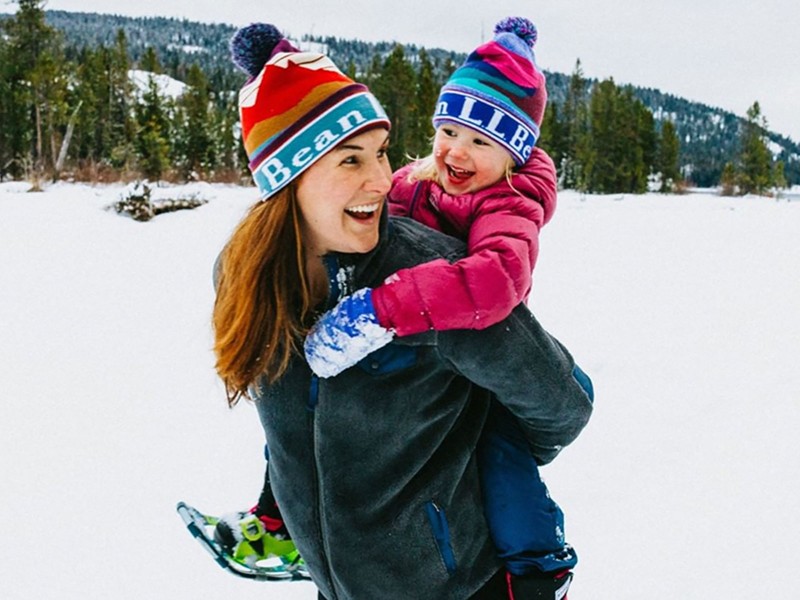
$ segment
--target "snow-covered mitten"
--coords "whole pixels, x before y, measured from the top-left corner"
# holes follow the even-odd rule
[[[334,376],[351,367],[368,355],[391,342],[394,336],[392,331],[380,325],[373,306],[371,288],[363,288],[344,298],[333,308],[325,313],[310,330],[304,344],[305,356],[312,370],[319,376],[325,378]]]
[[[564,570],[556,573],[534,573],[522,576],[507,575],[509,579],[510,597],[519,600],[525,599],[562,600],[567,600],[567,593],[573,576],[571,570]]]

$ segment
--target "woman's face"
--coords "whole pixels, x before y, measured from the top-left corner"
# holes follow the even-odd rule
[[[434,159],[439,180],[446,194],[457,195],[475,192],[495,183],[505,176],[506,170],[513,165],[511,155],[499,144],[488,137],[467,127],[453,123],[447,122],[440,125],[436,131],[433,144]]]
[[[302,175],[298,182],[297,199],[303,219],[302,230],[305,249],[311,254],[321,256],[329,252],[364,253],[373,249],[378,243],[380,218],[391,183],[391,169],[387,159],[388,133],[385,129],[373,129],[345,141],[323,156]]]

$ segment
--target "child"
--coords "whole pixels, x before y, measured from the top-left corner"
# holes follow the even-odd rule
[[[507,19],[496,26],[494,39],[476,49],[442,88],[433,121],[436,129],[433,155],[399,170],[394,176],[388,203],[392,214],[409,217],[467,241],[469,256],[451,265],[442,259],[397,272],[380,287],[356,291],[323,316],[309,334],[305,344],[306,358],[317,375],[331,378],[397,337],[432,330],[488,327],[504,319],[530,293],[532,272],[538,252],[538,230],[551,218],[556,202],[556,170],[546,153],[534,147],[547,99],[544,77],[535,64],[532,47],[536,39],[536,28],[526,19]],[[540,480],[536,460],[512,417],[496,401],[492,406],[478,454],[487,518],[499,555],[507,563],[509,595],[513,598],[564,599],[578,558],[563,537],[563,515]],[[241,513],[224,520],[221,533],[244,530],[255,514],[268,532],[282,537],[280,514],[271,497],[267,480],[260,504],[248,515]],[[591,382],[577,367],[575,375],[591,398]]]
[[[318,321],[305,341],[306,356],[314,372],[323,377],[336,375],[387,343],[395,336],[406,336],[430,330],[483,329],[503,320],[531,291],[531,275],[538,253],[538,231],[551,217],[556,203],[556,175],[553,163],[544,151],[534,147],[547,100],[544,76],[538,69],[531,49],[536,39],[536,27],[526,19],[510,18],[497,24],[494,39],[473,51],[442,88],[433,119],[436,130],[432,155],[396,171],[388,201],[392,215],[410,217],[435,229],[466,240],[469,256],[452,264],[440,259],[397,272],[378,288],[361,290],[347,297]],[[578,557],[563,538],[563,516],[539,477],[536,461],[511,415],[495,402],[478,452],[487,517],[495,543],[509,573],[509,588],[514,598],[564,598]],[[591,382],[577,367],[574,374],[591,398]]]

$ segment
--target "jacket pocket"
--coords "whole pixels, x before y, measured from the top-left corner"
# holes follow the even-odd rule
[[[426,511],[433,534],[442,559],[446,569],[449,574],[453,574],[456,570],[456,562],[454,553],[452,548],[449,529],[445,513],[435,502],[429,501],[425,506]]]
[[[588,375],[576,364],[575,364],[572,372],[573,378],[577,381],[588,397],[592,404],[594,400],[594,391],[592,382]]]

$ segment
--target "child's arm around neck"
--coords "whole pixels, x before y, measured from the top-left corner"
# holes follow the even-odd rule
[[[407,183],[408,166],[396,172],[389,206],[393,214],[402,214],[447,233],[460,233],[467,241],[469,255],[453,264],[438,260],[400,271],[374,290],[372,296],[378,321],[401,336],[433,329],[442,330],[466,328],[481,329],[497,323],[509,315],[515,306],[526,299],[531,288],[532,274],[538,254],[538,231],[551,218],[556,204],[557,188],[555,166],[544,150],[534,149],[530,159],[512,176],[510,184],[504,180],[477,192],[460,196],[449,196],[431,182]]]

